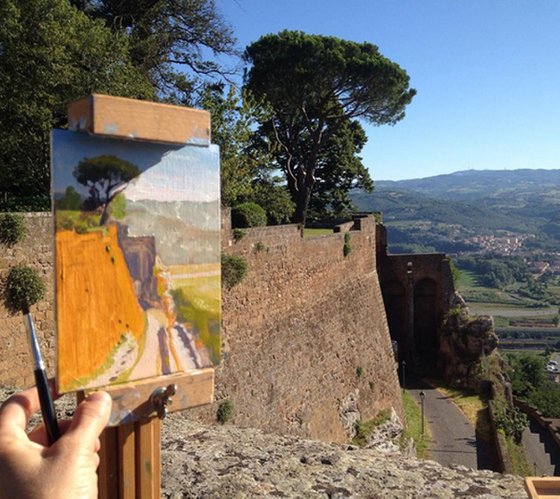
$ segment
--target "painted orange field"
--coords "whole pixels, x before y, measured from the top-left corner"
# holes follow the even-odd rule
[[[97,232],[78,234],[73,231],[57,231],[56,236],[56,253],[58,380],[60,392],[75,390],[89,381],[101,368],[125,332],[130,332],[139,340],[144,333],[145,323],[144,313],[138,303],[124,256],[118,244],[116,226],[108,226],[108,234]]]

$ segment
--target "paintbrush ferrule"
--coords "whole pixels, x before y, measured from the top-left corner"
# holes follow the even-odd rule
[[[33,359],[34,365],[34,369],[38,369],[45,370],[45,365],[42,358],[31,314],[27,313],[24,320],[28,335],[27,334],[29,346]]]

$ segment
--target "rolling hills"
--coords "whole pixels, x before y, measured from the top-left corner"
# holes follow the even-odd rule
[[[535,235],[529,240],[533,246],[551,249],[560,245],[560,170],[522,170],[470,170],[424,178],[398,181],[377,181],[373,194],[355,190],[351,195],[358,209],[364,211],[381,211],[386,224],[390,229],[390,250],[415,250],[462,251],[468,247],[468,240],[477,235],[495,235],[512,234]]]

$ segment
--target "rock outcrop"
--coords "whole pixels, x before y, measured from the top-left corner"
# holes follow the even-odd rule
[[[471,316],[463,298],[456,292],[451,298],[449,310],[441,328],[440,339],[440,346],[438,363],[444,380],[449,383],[453,383],[476,388],[478,378],[477,371],[480,367],[480,361],[483,356],[488,357],[497,347],[498,339],[494,331],[494,325],[492,316],[483,315],[475,317]]]
[[[272,435],[253,429],[242,429],[231,426],[207,427],[188,421],[182,415],[170,416],[165,422],[163,453],[162,496],[168,498],[318,497],[338,498],[349,497],[398,498],[434,497],[441,498],[489,498],[506,497],[510,499],[526,497],[521,478],[487,471],[470,470],[461,466],[446,468],[433,461],[405,457],[399,453],[388,454],[373,450],[344,445],[331,444],[294,437]]]

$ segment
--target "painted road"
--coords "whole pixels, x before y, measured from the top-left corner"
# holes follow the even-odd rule
[[[420,405],[419,391],[423,390],[425,394],[424,404],[426,421],[430,428],[431,434],[431,440],[428,450],[428,458],[438,462],[446,467],[453,464],[462,465],[474,469],[478,469],[477,446],[477,441],[474,427],[469,422],[458,407],[454,404],[450,398],[428,385],[421,385],[417,383],[409,391]]]

